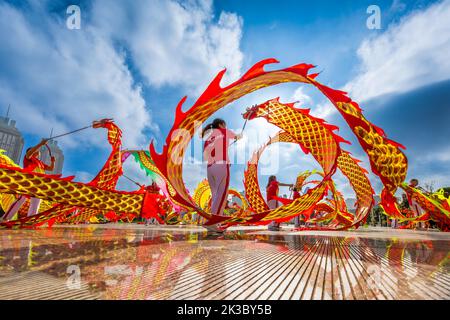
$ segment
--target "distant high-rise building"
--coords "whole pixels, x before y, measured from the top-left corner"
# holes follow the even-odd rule
[[[15,127],[16,121],[9,118],[7,113],[6,117],[0,117],[0,149],[6,150],[5,154],[15,162],[20,165],[21,157],[24,145],[24,140],[19,130]]]
[[[62,151],[55,140],[51,140],[46,143],[51,151],[52,156],[55,157],[55,166],[53,171],[46,171],[47,174],[61,174],[62,172],[64,160],[64,156]],[[45,145],[41,147],[40,152],[40,160],[49,165],[51,162],[50,158],[50,154],[46,146]]]

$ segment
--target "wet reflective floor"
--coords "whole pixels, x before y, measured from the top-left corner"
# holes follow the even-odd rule
[[[271,232],[258,227],[233,228],[222,236],[208,236],[203,228],[192,226],[147,226],[131,224],[55,226],[51,229],[25,230],[0,230],[0,299],[297,299],[450,299],[450,234],[430,231],[393,230],[380,228],[343,232],[291,232],[287,229],[281,232]]]

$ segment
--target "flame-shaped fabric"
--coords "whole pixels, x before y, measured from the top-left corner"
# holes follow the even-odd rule
[[[309,114],[309,110],[295,108],[293,104],[280,103],[279,99],[277,98],[265,102],[254,107],[248,112],[248,116],[252,115],[252,119],[260,117],[264,118],[270,123],[275,125],[284,131],[279,134],[254,154],[252,159],[254,163],[250,171],[245,174],[246,194],[253,209],[258,213],[268,208],[260,194],[256,176],[257,167],[255,163],[259,158],[264,148],[275,141],[294,142],[298,143],[305,153],[310,153],[318,162],[321,166],[324,173],[324,182],[328,181],[336,169],[337,159],[341,152],[340,143],[346,141],[332,132],[338,128],[325,123],[322,119],[315,118]],[[302,196],[301,200],[296,200],[297,206],[290,204],[295,211],[298,206],[304,210],[293,212],[283,212],[289,216],[301,213],[306,210],[311,210],[311,206],[305,207],[301,205],[305,203],[310,203],[308,197]],[[316,186],[311,193],[312,196],[317,196],[316,189],[324,195],[326,183]],[[248,188],[251,184],[254,188]],[[284,216],[278,217],[284,220]],[[273,212],[269,216],[273,217]]]
[[[318,172],[310,172],[321,174],[324,179],[317,185],[326,184],[334,196],[334,207],[322,202],[316,203],[313,207],[306,210],[307,216],[312,209],[318,212],[324,212],[328,213],[319,219],[309,220],[312,222],[320,222],[332,220],[326,227],[313,227],[316,229],[344,229],[359,225],[368,215],[373,204],[373,190],[365,170],[357,164],[359,161],[351,157],[348,152],[342,150],[337,160],[337,167],[348,179],[357,197],[357,206],[354,217],[345,210],[345,201],[342,205],[343,199],[336,189],[332,180],[325,180],[325,174]],[[266,210],[257,211],[253,206],[260,208],[262,203],[266,208],[267,205],[260,193],[257,175],[257,166],[260,157],[266,147],[271,144],[278,142],[299,143],[286,132],[281,131],[273,137],[256,152],[254,154],[245,172],[244,184],[247,198],[254,211],[259,213]],[[306,181],[307,175],[302,177],[302,181]],[[304,214],[305,212],[298,211],[297,214]],[[293,203],[289,199],[286,204]],[[321,121],[319,125],[324,125]],[[303,201],[307,201],[304,196]],[[303,145],[302,149],[306,148]]]
[[[282,83],[295,82],[309,84],[315,87],[329,99],[344,119],[368,157],[372,172],[379,177],[384,187],[381,196],[381,204],[388,215],[397,219],[411,219],[401,212],[396,204],[395,192],[405,180],[408,166],[407,159],[401,150],[403,146],[389,139],[383,131],[364,117],[362,109],[343,92],[323,85],[316,80],[317,74],[308,74],[313,65],[301,64],[278,70],[264,71],[266,65],[279,62],[274,59],[266,59],[254,65],[238,80],[224,87],[219,86],[226,70],[219,73],[191,108],[181,111],[186,97],[181,100],[176,109],[174,123],[167,137],[161,155],[156,152],[153,141],[150,145],[150,156],[144,152],[138,154],[140,161],[163,179],[167,186],[167,194],[173,203],[192,211],[197,211],[211,223],[224,222],[229,224],[242,223],[267,223],[272,220],[283,221],[300,212],[305,212],[314,208],[332,186],[329,182],[337,167],[348,178],[357,196],[357,209],[351,225],[356,226],[363,222],[373,202],[373,193],[364,171],[350,155],[340,149],[340,141],[332,132],[334,127],[310,116],[308,112],[274,100],[266,103],[259,116],[280,127],[297,143],[317,160],[323,171],[323,181],[300,198],[275,210],[268,209],[258,190],[254,189],[252,194],[248,193],[254,214],[232,218],[215,216],[199,207],[186,188],[182,177],[184,153],[195,132],[203,122],[217,111],[234,101],[257,90]],[[114,191],[121,169],[120,147],[117,151],[114,147],[120,137],[120,130],[108,130],[108,139],[113,147],[113,151],[105,166],[93,181],[87,184],[72,182],[72,177],[67,178],[27,172],[0,159],[0,193],[25,195],[59,203],[47,211],[27,219],[2,223],[0,227],[16,227],[38,225],[53,218],[70,223],[86,221],[100,212],[133,213],[138,214],[145,209],[145,194]],[[439,201],[422,194],[417,194],[418,202],[431,212],[429,216],[447,225],[449,211]],[[334,228],[347,223],[351,219],[343,209],[341,214],[328,213]],[[310,128],[313,142],[304,141],[304,128]],[[258,184],[247,179],[248,184],[255,188]],[[249,167],[248,172],[255,174],[256,167]],[[335,208],[341,207],[336,203]]]
[[[186,97],[181,100],[176,109],[175,121],[173,126],[168,135],[162,154],[156,153],[153,143],[150,146],[151,157],[159,169],[176,191],[176,195],[173,197],[175,201],[193,210],[197,210],[196,205],[187,192],[182,177],[183,158],[186,149],[195,131],[204,121],[221,108],[245,95],[261,88],[285,82],[308,82],[307,73],[312,65],[301,64],[284,70],[265,72],[263,69],[266,64],[277,62],[275,59],[269,59],[260,62],[251,68],[242,78],[235,82],[224,88],[219,87],[225,71],[220,72],[193,106],[186,112],[182,112],[182,106],[186,99]],[[199,209],[199,213],[208,218],[213,216]]]
[[[114,193],[118,178],[122,173],[121,154],[120,150],[121,144],[121,131],[111,120],[102,124],[108,131],[108,140],[112,147],[112,151],[105,164],[93,180],[87,184],[72,182],[73,177],[64,178],[43,174],[31,173],[16,167],[0,166],[0,192],[7,192],[26,195],[48,200],[58,203],[53,207],[37,215],[16,220],[1,223],[0,227],[15,228],[34,226],[38,226],[53,219],[59,222],[65,222],[72,223],[86,221],[97,214],[110,211],[140,213],[140,206],[144,198],[143,194],[120,192]]]
[[[199,183],[194,191],[193,198],[194,202],[203,210],[209,209],[210,202],[211,198],[211,190],[207,179],[204,179]],[[248,204],[246,198],[236,190],[231,188],[228,191],[228,195],[239,198],[242,204],[239,211],[234,214],[234,216],[240,216],[245,213],[248,208]]]
[[[416,222],[421,221],[432,219],[438,223],[439,227],[442,231],[450,231],[450,211],[444,207],[445,202],[436,197],[426,195],[418,189],[414,188],[410,186],[404,183],[400,187],[414,200],[424,209],[427,215],[427,219],[425,219],[422,217],[407,218],[402,220]]]
[[[107,138],[112,148],[110,155],[102,168],[93,180],[88,184],[90,185],[99,187],[108,190],[115,190],[119,177],[123,174],[121,157],[122,135],[120,128],[111,121],[109,121],[102,126],[108,130]],[[93,217],[103,212],[90,209],[90,211],[79,207],[75,214],[62,216],[60,220],[57,219],[57,222],[61,223],[63,222],[71,224],[75,223],[88,222]]]
[[[4,194],[0,194],[0,205],[4,212],[7,212],[10,207],[17,199],[16,195],[12,194],[2,193]],[[0,149],[0,166],[3,166],[15,168],[19,168],[21,167],[17,164],[5,154],[4,155],[4,150]],[[23,205],[22,205],[17,214],[17,217],[26,216],[30,205],[30,201],[28,198]],[[43,212],[47,210],[53,206],[53,204],[47,201],[42,201],[39,208],[39,213]]]
[[[315,80],[317,74],[307,74],[313,65],[301,64],[280,70],[264,71],[264,67],[268,64],[279,62],[274,59],[267,59],[256,64],[239,80],[223,88],[219,85],[226,70],[220,72],[192,107],[185,112],[182,111],[182,106],[185,101],[186,97],[181,100],[177,107],[174,124],[168,135],[161,154],[157,153],[152,142],[150,146],[151,156],[159,170],[175,189],[176,195],[172,197],[181,204],[194,210],[198,210],[200,214],[208,218],[214,218],[211,214],[198,209],[186,190],[182,177],[183,157],[187,146],[196,130],[204,121],[221,108],[243,96],[259,89],[286,82],[298,82],[311,84],[318,88],[333,104],[339,111],[357,137],[364,151],[368,154],[373,172],[379,176],[390,196],[405,178],[407,169],[407,159],[400,150],[401,145],[387,138],[382,130],[369,122],[363,115],[357,103],[352,101],[344,92],[332,89],[323,85]],[[322,156],[320,161],[326,162],[324,168],[331,172],[332,166],[336,166],[329,160],[332,156],[327,153]],[[386,207],[392,212],[398,211],[392,198],[385,197]],[[316,201],[320,200],[326,189],[314,188],[314,197]],[[273,219],[280,216],[272,213],[260,219]],[[221,219],[214,217],[216,222]]]

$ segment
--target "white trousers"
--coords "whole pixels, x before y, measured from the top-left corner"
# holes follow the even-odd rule
[[[271,199],[273,200],[269,200],[267,204],[268,204],[269,209],[273,210],[279,207],[280,205],[280,204],[277,200]],[[269,226],[274,227],[279,227],[280,225],[281,224],[274,221],[272,221],[269,225]]]
[[[415,217],[417,217],[425,213],[425,210],[414,200],[413,199],[410,207],[414,213]],[[423,222],[419,222],[415,225],[420,228],[424,228],[425,227],[425,223]]]
[[[24,196],[20,196],[11,206],[5,215],[5,220],[11,219],[20,209],[22,205],[26,202],[27,198],[27,197]],[[29,217],[37,214],[40,206],[41,200],[42,199],[36,198],[30,198],[30,205],[28,210],[27,217]]]
[[[224,208],[227,201],[229,184],[230,177],[229,168],[229,164],[223,163],[216,163],[207,167],[207,177],[211,192],[212,197],[211,202],[211,213],[217,215],[223,215]]]

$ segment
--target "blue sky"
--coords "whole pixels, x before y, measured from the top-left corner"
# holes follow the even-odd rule
[[[24,133],[27,146],[37,143],[42,136],[48,136],[52,127],[56,133],[74,130],[102,117],[113,117],[124,131],[124,148],[147,148],[151,139],[155,139],[159,149],[172,124],[176,103],[187,94],[186,108],[192,104],[217,72],[227,67],[226,82],[233,81],[260,59],[275,58],[281,62],[276,68],[304,62],[317,65],[320,81],[334,88],[347,90],[352,98],[361,104],[368,119],[384,129],[389,137],[405,145],[410,165],[408,178],[417,177],[424,183],[434,182],[435,186],[449,185],[450,179],[450,150],[447,138],[450,132],[447,125],[450,119],[450,18],[450,1],[397,0],[373,1],[247,1],[230,0],[209,1],[28,1],[2,1],[0,5],[0,113],[10,104],[19,129]],[[346,148],[367,165],[367,159],[346,125],[325,99],[312,88],[292,83],[262,90],[241,99],[216,114],[226,120],[230,128],[239,131],[244,121],[238,116],[246,106],[280,96],[282,101],[301,101],[300,106],[310,108],[313,114],[341,127],[340,134],[354,143]],[[63,173],[87,182],[100,169],[109,152],[104,131],[92,129],[60,140],[66,159]],[[306,169],[318,168],[310,156],[303,156],[297,146],[271,146],[263,156],[260,177],[263,185],[269,174],[277,174],[282,181],[289,182],[299,172]],[[242,190],[243,164],[253,150],[277,129],[260,119],[247,124],[245,139],[234,147],[242,162],[232,167],[232,186]],[[191,160],[202,158],[196,149],[186,159],[184,178],[190,190],[205,176],[205,165]],[[81,7],[81,30],[66,29],[66,7],[75,3]],[[381,30],[370,30],[366,27],[367,7],[374,4],[381,8]],[[133,163],[126,163],[125,174],[145,183],[145,177]],[[336,175],[336,181],[346,195],[352,197],[351,191],[342,176]],[[381,189],[379,180],[371,174],[371,180],[377,192]],[[122,178],[119,187],[128,190],[135,188]]]

